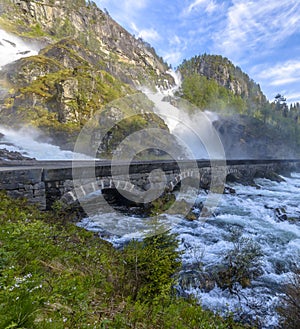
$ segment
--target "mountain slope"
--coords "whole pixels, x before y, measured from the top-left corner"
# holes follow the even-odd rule
[[[219,55],[211,55],[203,54],[184,61],[178,68],[182,75],[184,80],[188,80],[192,77],[197,76],[208,81],[215,81],[220,88],[220,98],[229,98],[229,104],[241,112],[255,112],[256,109],[268,102],[265,96],[262,92],[259,85],[257,84],[246,74],[238,67],[233,65],[231,61],[226,58]],[[207,101],[205,105],[210,107],[209,101]],[[216,86],[211,86],[211,89],[216,89]],[[240,104],[235,105],[235,102],[239,102]],[[231,91],[227,94],[226,90]],[[201,81],[205,84],[205,81]]]
[[[83,1],[45,1],[5,0],[1,11],[0,22],[0,27],[8,32],[21,37],[25,43],[35,44],[41,49],[38,55],[23,58],[4,66],[0,73],[0,82],[2,98],[0,102],[0,119],[2,124],[16,125],[29,124],[40,128],[57,143],[65,147],[72,148],[78,134],[83,124],[97,111],[113,100],[136,93],[142,85],[155,90],[156,85],[166,88],[175,83],[171,75],[167,74],[168,67],[148,44],[135,38],[92,3],[87,4]],[[161,119],[152,114],[150,124],[161,128]],[[144,108],[140,107],[141,113]]]
[[[209,110],[219,113],[219,119],[213,123],[222,141],[228,158],[292,158],[299,156],[300,134],[297,111],[283,111],[284,107],[278,106],[279,104],[268,102],[258,85],[238,67],[234,66],[228,59],[218,55],[210,55],[204,54],[184,61],[178,68],[183,78],[182,87],[180,92],[181,96],[197,106],[201,110]]]
[[[102,69],[107,71],[124,82],[137,86],[148,84],[152,87],[156,84],[163,84],[167,82],[174,83],[173,79],[170,75],[166,74],[168,67],[156,54],[152,47],[140,39],[137,39],[129,33],[112,19],[108,13],[103,13],[93,2],[86,4],[84,0],[69,1],[63,0],[56,1],[48,0],[42,1],[16,0],[5,0],[6,5],[0,19],[0,27],[25,37],[36,38],[48,43],[53,43],[63,38],[70,37],[77,40],[81,46],[89,50],[93,53],[94,61],[98,62]]]

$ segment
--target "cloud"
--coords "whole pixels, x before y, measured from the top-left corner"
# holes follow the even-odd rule
[[[133,22],[131,22],[130,26],[133,32],[135,33],[138,38],[141,38],[146,41],[151,43],[152,42],[158,41],[162,38],[161,37],[158,32],[154,29],[153,28],[147,29],[141,29]]]
[[[102,9],[109,7],[111,12],[110,13],[114,19],[116,19],[119,23],[127,25],[139,18],[141,13],[148,5],[149,0],[125,0],[121,1],[117,0],[95,0],[96,4]]]
[[[244,56],[246,52],[259,52],[261,56],[261,52],[268,52],[276,47],[300,29],[300,2],[296,0],[274,0],[270,1],[260,0],[256,1],[244,0],[234,0],[232,5],[227,8],[226,20],[222,30],[217,30],[214,35],[215,48],[220,52],[226,55],[239,59]]]
[[[200,5],[204,4],[208,1],[206,0],[197,0],[195,1],[188,6],[187,11],[189,13],[194,9]]]
[[[179,36],[178,35],[174,35],[174,37],[173,35],[171,39],[170,37],[169,44],[173,46],[173,45],[177,46],[181,44],[182,42]]]
[[[177,65],[182,61],[183,57],[184,57],[182,52],[180,51],[175,51],[177,50],[168,53],[165,53],[163,56],[164,61],[166,61],[168,63],[172,63],[173,65]]]
[[[288,61],[281,63],[279,63],[274,66],[270,68],[266,68],[259,71],[261,72],[256,75],[261,79],[269,81],[270,85],[275,86],[280,86],[299,81],[300,83],[300,61],[292,60],[288,60]],[[257,66],[256,71],[260,70]]]
[[[300,81],[299,77],[300,73],[295,60],[290,59],[299,58],[300,48],[299,44],[300,36],[300,0],[274,0],[270,1],[260,0],[175,0],[171,1],[147,0],[95,0],[102,9],[107,7],[112,17],[116,20],[130,32],[150,43],[165,60],[175,66],[179,64],[182,60],[205,52],[226,56],[234,63],[239,66],[261,85],[262,89],[272,98],[280,89],[287,89],[294,94]]]
[[[147,0],[138,0],[140,1],[132,0],[123,0],[121,3],[123,3],[123,4],[127,10],[127,11],[131,11],[138,10],[142,9],[146,7],[148,2]],[[120,2],[119,0],[118,3],[120,6]]]
[[[293,92],[289,93],[285,94],[285,95],[287,99],[288,103],[299,102],[300,98],[300,92]]]
[[[207,13],[211,13],[215,10],[217,6],[214,0],[195,0],[186,8],[184,9],[183,13],[184,15],[188,15],[193,11],[199,9],[199,7],[203,7],[204,9]]]
[[[115,7],[119,7],[121,12],[121,9],[126,11],[127,12],[131,11],[132,12],[145,8],[147,6],[148,0],[141,0],[135,1],[137,0],[124,0],[120,2],[121,1],[115,0],[96,0],[96,2],[99,6],[101,8],[106,8],[104,7],[108,5],[112,5]]]
[[[213,1],[209,1],[211,2],[207,5],[206,10],[207,13],[211,13],[215,12],[216,8],[217,10],[217,4]]]
[[[139,37],[146,41],[150,42],[157,41],[161,39],[161,37],[157,31],[152,28],[150,29],[144,29],[139,31],[138,37]]]

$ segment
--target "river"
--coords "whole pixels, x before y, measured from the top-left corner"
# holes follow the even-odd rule
[[[262,179],[255,180],[256,186],[247,186],[231,183],[230,187],[235,190],[235,194],[225,194],[220,198],[219,203],[212,216],[202,220],[188,221],[179,214],[171,215],[161,214],[156,222],[178,235],[182,257],[183,268],[179,279],[178,292],[184,296],[191,295],[195,296],[204,307],[224,315],[234,314],[236,319],[258,324],[260,328],[270,329],[278,327],[279,317],[275,309],[279,304],[282,293],[281,288],[290,279],[293,272],[300,263],[300,173],[292,173],[291,177],[284,177],[285,181],[280,183]],[[78,225],[97,232],[105,233],[103,237],[119,248],[131,238],[141,238],[149,232],[149,220],[136,216],[126,216],[118,212],[112,213],[108,212],[102,213],[101,210],[92,217],[83,219]],[[234,284],[231,290],[219,284],[216,280],[206,278],[212,278],[229,262],[227,257],[237,245],[242,250],[251,249],[252,244],[261,251],[261,255],[254,264],[251,270],[254,274],[250,286],[244,287],[238,284]],[[71,159],[75,155],[69,151],[64,151],[48,143],[37,142],[39,136],[25,130],[16,131],[2,127],[0,131],[5,135],[1,141],[1,146],[41,160],[48,159]],[[208,196],[204,191],[199,191],[196,201],[196,205],[202,204]],[[238,242],[234,241],[232,236],[237,232],[240,236]],[[186,199],[193,199],[192,195],[182,195]],[[201,211],[195,206],[195,213]]]
[[[236,193],[223,195],[216,210],[212,216],[203,220],[188,221],[179,215],[168,215],[168,223],[172,232],[178,234],[182,255],[183,269],[180,280],[181,284],[176,288],[184,295],[191,294],[197,297],[204,307],[224,315],[234,314],[236,319],[254,323],[263,328],[278,328],[279,317],[276,311],[280,298],[282,285],[288,281],[300,260],[300,205],[300,173],[292,173],[291,177],[284,177],[285,181],[280,183],[261,178],[255,181],[257,186],[247,186],[236,184],[229,185],[235,189]],[[234,286],[232,294],[228,289],[222,289],[212,281],[209,286],[203,287],[203,273],[207,273],[208,277],[215,273],[226,263],[225,256],[233,249],[235,245],[232,239],[233,232],[238,232],[240,241],[244,242],[246,249],[253,244],[261,250],[261,255],[258,259],[256,266],[259,270],[256,277],[251,282],[251,286],[244,288],[238,284]],[[142,219],[135,217],[125,217],[120,216],[114,220],[121,234],[105,237],[118,248],[132,238],[140,238],[143,234]],[[92,218],[84,219],[79,225],[91,230],[101,232],[112,220],[111,214],[104,214],[100,212]],[[204,201],[207,195],[201,190],[197,198],[197,203]],[[161,222],[166,221],[166,216],[161,214]]]
[[[160,215],[157,222],[178,235],[180,243],[179,248],[183,252],[182,259],[183,266],[177,289],[182,295],[194,295],[204,307],[224,315],[233,314],[236,319],[256,323],[260,328],[277,328],[279,319],[276,308],[280,300],[282,285],[288,281],[296,266],[300,264],[300,173],[292,173],[291,177],[284,177],[285,181],[280,183],[262,179],[255,180],[256,186],[247,186],[235,184],[229,186],[235,190],[235,194],[224,194],[213,214],[204,220],[188,221],[180,215]],[[175,133],[190,146],[195,158],[202,156],[204,147],[197,142],[189,143],[197,138],[205,142],[207,136],[206,150],[213,152],[220,143],[211,128],[211,123],[214,119],[210,113],[196,117],[182,117],[182,112],[177,113],[166,102],[162,103],[161,98],[152,95],[152,99],[157,106],[157,113],[169,120],[170,132]],[[92,217],[83,219],[78,225],[97,232],[106,232],[104,237],[118,248],[132,238],[142,238],[149,227],[145,226],[145,218],[126,216],[117,212],[113,214],[100,211]],[[61,150],[57,147],[45,142],[38,142],[39,135],[25,129],[17,131],[0,126],[0,130],[4,135],[0,142],[0,147],[42,160],[49,159],[70,159],[75,155],[71,152]],[[221,287],[213,276],[228,263],[228,255],[232,255],[232,250],[238,248],[244,252],[254,247],[260,251],[251,271],[253,277],[250,286],[235,284],[231,288]],[[13,54],[10,60],[15,60],[28,54],[34,54],[36,50],[29,47],[17,38],[7,35],[0,29],[1,50],[7,59],[9,54]],[[204,191],[199,191],[195,205],[201,204],[208,197]],[[194,132],[192,138],[188,133],[199,127],[199,121],[205,122],[205,129],[201,129],[201,133]],[[222,155],[222,149],[218,147],[216,157]],[[180,124],[187,126],[176,130]],[[190,194],[185,196],[186,200],[191,198]],[[195,206],[195,213],[201,211]]]

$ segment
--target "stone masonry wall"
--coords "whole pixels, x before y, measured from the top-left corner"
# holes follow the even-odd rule
[[[82,167],[78,169],[82,171],[84,186],[74,186],[72,167],[57,167],[53,169],[28,167],[24,168],[11,169],[8,167],[0,168],[0,190],[6,190],[9,195],[15,198],[23,197],[28,199],[32,203],[38,204],[41,209],[49,209],[54,202],[60,199],[69,192],[75,189],[82,192],[82,197],[98,189],[115,188],[120,187],[125,190],[138,194],[142,190],[147,190],[151,187],[151,183],[156,184],[164,183],[167,189],[171,190],[182,180],[188,178],[200,180],[199,188],[208,189],[212,180],[215,187],[222,187],[224,174],[232,180],[245,184],[252,184],[255,177],[264,177],[272,179],[281,179],[277,174],[286,173],[299,169],[299,162],[293,162],[279,161],[275,162],[251,161],[238,161],[230,163],[225,167],[220,165],[212,168],[209,167],[207,162],[198,162],[199,170],[189,169],[189,164],[187,160],[183,166],[184,170],[180,171],[176,162],[157,162],[153,161],[148,163],[137,163],[130,166],[130,175],[131,181],[127,183],[122,174],[126,168],[126,166],[117,167],[117,175],[114,175],[114,182],[111,177],[111,167],[109,163],[92,167]],[[218,193],[223,193],[220,188]],[[95,183],[95,178],[95,171],[97,178]],[[73,200],[78,193],[74,194]]]

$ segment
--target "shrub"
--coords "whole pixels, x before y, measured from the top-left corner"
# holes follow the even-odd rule
[[[282,305],[277,309],[282,319],[281,323],[283,328],[294,329],[299,328],[300,318],[300,268],[292,276],[289,283],[285,286],[284,291],[284,297],[282,297],[281,303]]]
[[[233,230],[230,237],[230,240],[233,244],[233,248],[227,252],[224,258],[223,257],[222,267],[217,274],[218,285],[224,289],[228,288],[231,293],[235,292],[236,284],[239,283],[243,287],[250,286],[251,280],[258,276],[261,271],[260,258],[262,255],[262,251],[259,245],[249,238],[243,237],[240,230]]]
[[[170,295],[172,287],[175,283],[175,275],[178,271],[181,265],[179,258],[180,254],[176,249],[178,248],[178,243],[176,235],[166,233],[146,238],[141,242],[134,240],[129,243],[125,248],[123,252],[125,268],[125,282],[127,282],[127,287],[128,293],[132,296],[134,300],[148,301],[152,301],[156,298],[167,297]]]
[[[61,329],[67,328],[78,329],[93,328],[97,329],[110,328],[114,329],[139,328],[151,329],[170,328],[186,329],[191,328],[243,328],[229,320],[225,320],[206,311],[197,305],[195,301],[182,299],[170,294],[176,273],[180,265],[176,236],[168,234],[159,235],[147,238],[143,241],[132,241],[122,250],[117,250],[94,234],[67,222],[61,217],[70,216],[57,207],[55,212],[41,212],[21,200],[12,200],[0,191],[0,328]]]

